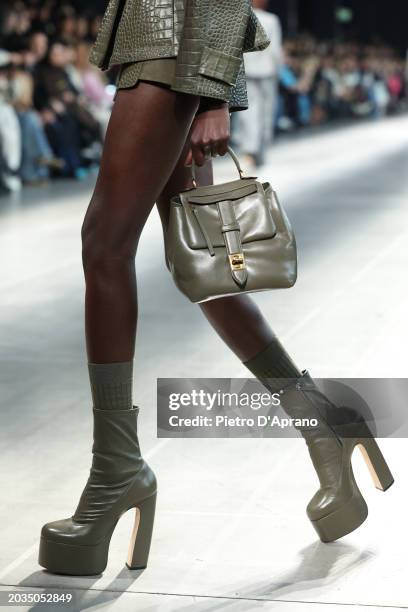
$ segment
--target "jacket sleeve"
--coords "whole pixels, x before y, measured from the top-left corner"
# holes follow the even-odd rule
[[[246,31],[251,12],[250,0],[209,0],[208,7],[209,20],[207,25],[206,42],[202,52],[199,69],[199,74],[222,81],[231,86],[235,85],[241,67]]]
[[[253,10],[251,9],[246,29],[243,48],[243,52],[261,51],[265,49],[271,42],[265,30]]]
[[[231,112],[243,110],[247,110],[248,106],[247,89],[245,72],[244,61],[242,61],[235,85],[231,89],[229,104],[229,108]]]
[[[253,10],[250,1],[244,0],[235,1],[227,0],[209,0],[209,9],[210,21],[207,33],[207,44],[203,50],[200,63],[199,74],[206,77],[214,78],[225,83],[230,88],[229,105],[231,111],[247,109],[248,105],[245,74],[243,58],[243,52],[257,51],[265,49],[271,42]]]
[[[172,89],[226,101],[228,102],[231,110],[239,110],[247,108],[247,101],[243,54],[245,50],[257,50],[266,47],[270,41],[252,10],[251,0],[203,0],[197,1],[186,2],[186,14],[182,42],[177,62],[176,77]]]

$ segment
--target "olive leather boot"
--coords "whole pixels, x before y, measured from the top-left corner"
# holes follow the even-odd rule
[[[326,543],[339,539],[359,527],[367,517],[368,511],[366,503],[358,487],[354,477],[351,460],[352,454],[356,446],[360,449],[367,464],[376,487],[385,492],[393,483],[393,477],[378,446],[364,418],[353,409],[334,405],[319,389],[306,370],[298,380],[280,390],[281,407],[293,419],[316,419],[317,426],[296,426],[306,442],[312,462],[320,482],[320,487],[307,505],[307,514],[321,540]]]
[[[94,425],[93,432],[93,459],[89,477],[74,514],[70,517],[45,524],[42,529],[39,556],[39,564],[51,572],[73,575],[94,575],[102,573],[106,567],[111,536],[120,517],[130,509],[135,509],[135,521],[126,564],[129,569],[140,569],[146,567],[149,553],[154,518],[156,497],[156,476],[141,456],[137,433],[138,407],[124,410],[104,410],[93,408]]]
[[[363,417],[353,409],[335,405],[320,391],[307,371],[303,371],[300,377],[295,379],[281,379],[261,378],[258,370],[258,378],[271,393],[279,392],[281,407],[290,418],[298,420],[294,425],[306,442],[312,462],[321,485],[307,505],[307,515],[322,542],[330,542],[338,539],[358,528],[365,520],[368,514],[367,506],[354,478],[351,460],[354,449],[358,447],[362,453],[377,489],[386,491],[394,482],[392,475],[373,435]],[[299,424],[300,418],[304,421]]]

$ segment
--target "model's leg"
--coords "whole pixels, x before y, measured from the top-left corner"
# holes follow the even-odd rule
[[[89,477],[74,514],[69,518],[46,524],[42,530],[39,563],[50,571],[75,575],[100,573],[106,567],[110,536],[121,514],[131,508],[136,508],[135,526],[130,545],[127,563],[130,568],[146,567],[152,533],[156,494],[156,477],[141,456],[137,433],[137,408],[132,405],[132,368],[136,328],[137,306],[134,261],[140,234],[156,198],[165,185],[178,159],[199,102],[198,98],[174,92],[160,86],[141,82],[135,88],[119,91],[108,129],[101,167],[94,193],[83,223],[83,262],[86,284],[86,336],[93,401],[94,429],[93,460]]]
[[[142,82],[137,87],[119,91],[114,106],[106,137],[100,171],[93,196],[85,217],[82,230],[83,248],[83,261],[86,284],[86,297],[85,306],[87,350],[89,361],[99,363],[129,361],[134,353],[137,313],[136,282],[134,261],[140,234],[155,202],[168,180],[179,157],[198,104],[198,97],[176,93],[166,88]]]

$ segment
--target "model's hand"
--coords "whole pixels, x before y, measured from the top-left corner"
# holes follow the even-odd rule
[[[202,166],[209,159],[213,156],[226,154],[230,136],[230,119],[228,103],[218,102],[210,108],[201,110],[200,108],[193,122],[191,129],[191,147],[185,161],[185,165],[191,165],[193,159],[197,166]]]

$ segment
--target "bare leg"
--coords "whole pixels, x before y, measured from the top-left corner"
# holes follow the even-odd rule
[[[86,284],[85,319],[88,360],[95,363],[125,362],[133,359],[135,344],[137,313],[136,277],[134,260],[141,231],[157,198],[166,184],[179,158],[199,103],[199,97],[175,92],[154,84],[140,82],[135,88],[119,90],[108,127],[101,166],[95,189],[82,226],[83,262]]]
[[[94,193],[82,226],[84,271],[86,284],[86,337],[93,402],[93,459],[88,479],[74,514],[67,518],[44,525],[41,534],[39,561],[42,566],[53,572],[71,575],[96,575],[104,571],[107,562],[110,537],[119,517],[130,508],[137,508],[134,535],[129,549],[128,568],[140,569],[146,567],[152,534],[157,486],[156,476],[141,455],[137,432],[138,409],[132,403],[132,371],[137,315],[136,279],[134,261],[140,234],[153,205],[167,182],[181,153],[199,103],[199,98],[140,81],[133,89],[119,91],[108,128],[101,167]]]
[[[238,295],[210,301],[200,304],[200,308],[210,323],[220,336],[241,361],[247,361],[260,352],[273,341],[275,337],[270,327],[257,306],[248,295]],[[158,208],[164,230],[168,223],[169,207],[170,198],[179,192],[191,186],[191,178],[190,169],[183,166],[184,151],[166,185],[157,201]],[[198,184],[208,185],[213,183],[212,163],[210,159],[205,165],[197,169]]]

